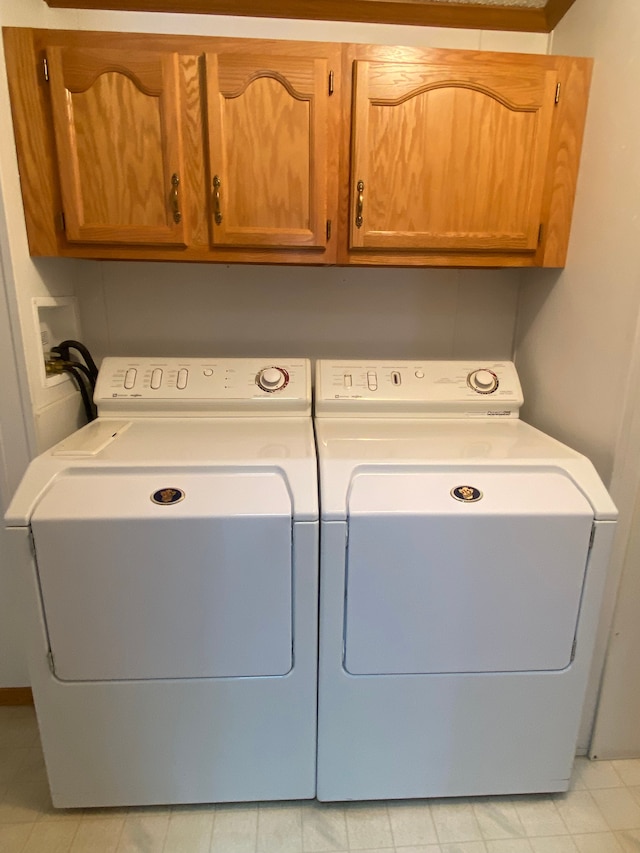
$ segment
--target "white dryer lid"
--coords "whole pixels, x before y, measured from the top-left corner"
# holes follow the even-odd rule
[[[322,515],[325,520],[343,520],[347,518],[349,498],[355,477],[361,473],[370,471],[407,474],[413,471],[440,470],[455,472],[461,486],[472,480],[474,473],[487,469],[511,471],[515,477],[518,472],[536,470],[562,472],[584,496],[591,506],[596,520],[615,520],[617,511],[593,465],[587,458],[520,420],[484,421],[393,419],[327,419],[315,421],[322,500]]]

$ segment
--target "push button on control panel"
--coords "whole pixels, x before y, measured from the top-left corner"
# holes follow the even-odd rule
[[[156,390],[160,388],[162,382],[163,372],[161,368],[157,368],[152,371],[150,384],[152,389]]]
[[[135,385],[136,380],[137,376],[137,370],[134,368],[130,368],[126,370],[124,381],[124,388],[128,390],[132,389]]]
[[[374,372],[367,372],[367,383],[369,390],[377,390],[378,386],[377,378],[377,374]]]
[[[188,370],[184,368],[178,370],[176,385],[178,389],[183,390],[186,388],[188,379]]]

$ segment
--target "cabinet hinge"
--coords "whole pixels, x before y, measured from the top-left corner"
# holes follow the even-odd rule
[[[539,227],[538,236],[538,245],[542,244],[543,232],[543,224],[541,223]]]
[[[560,100],[561,88],[561,84],[562,83],[558,82],[556,87],[555,96],[555,102],[556,106],[558,104]]]
[[[330,70],[329,74],[328,85],[328,93],[330,97],[334,92],[334,72]]]
[[[46,82],[49,82],[49,77],[48,62],[46,57],[42,60],[43,66],[43,70],[44,78]]]
[[[570,661],[571,663],[575,659],[577,642],[577,638],[575,636],[574,638],[571,651]]]
[[[328,242],[331,239],[332,227],[332,222],[329,218],[326,222],[326,238]]]
[[[62,231],[62,232],[66,231],[66,223],[64,213],[65,212],[61,211],[55,216],[55,223],[57,230]]]
[[[47,654],[47,658],[48,664],[51,674],[55,675],[55,663],[53,653],[50,649]]]

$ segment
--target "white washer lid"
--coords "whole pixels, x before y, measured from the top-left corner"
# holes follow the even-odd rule
[[[287,485],[291,498],[295,521],[318,519],[318,497],[316,457],[311,418],[255,418],[140,418],[133,420],[99,418],[32,461],[9,506],[5,519],[9,526],[26,526],[38,501],[61,474],[92,469],[95,473],[117,469],[121,472],[134,469],[147,471],[176,468],[194,471],[278,471]]]

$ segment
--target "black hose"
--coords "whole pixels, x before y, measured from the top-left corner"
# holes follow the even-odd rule
[[[85,345],[80,342],[70,339],[62,342],[56,346],[52,347],[52,351],[58,353],[66,361],[70,361],[70,349],[75,349],[80,353],[87,366],[91,376],[92,385],[95,386],[95,382],[98,374],[98,369],[89,351]]]
[[[76,369],[82,365],[73,364],[65,364],[64,371],[70,374],[75,380],[80,391],[87,419],[88,423],[96,418],[93,410],[92,403],[86,386],[82,378],[82,373]]]

